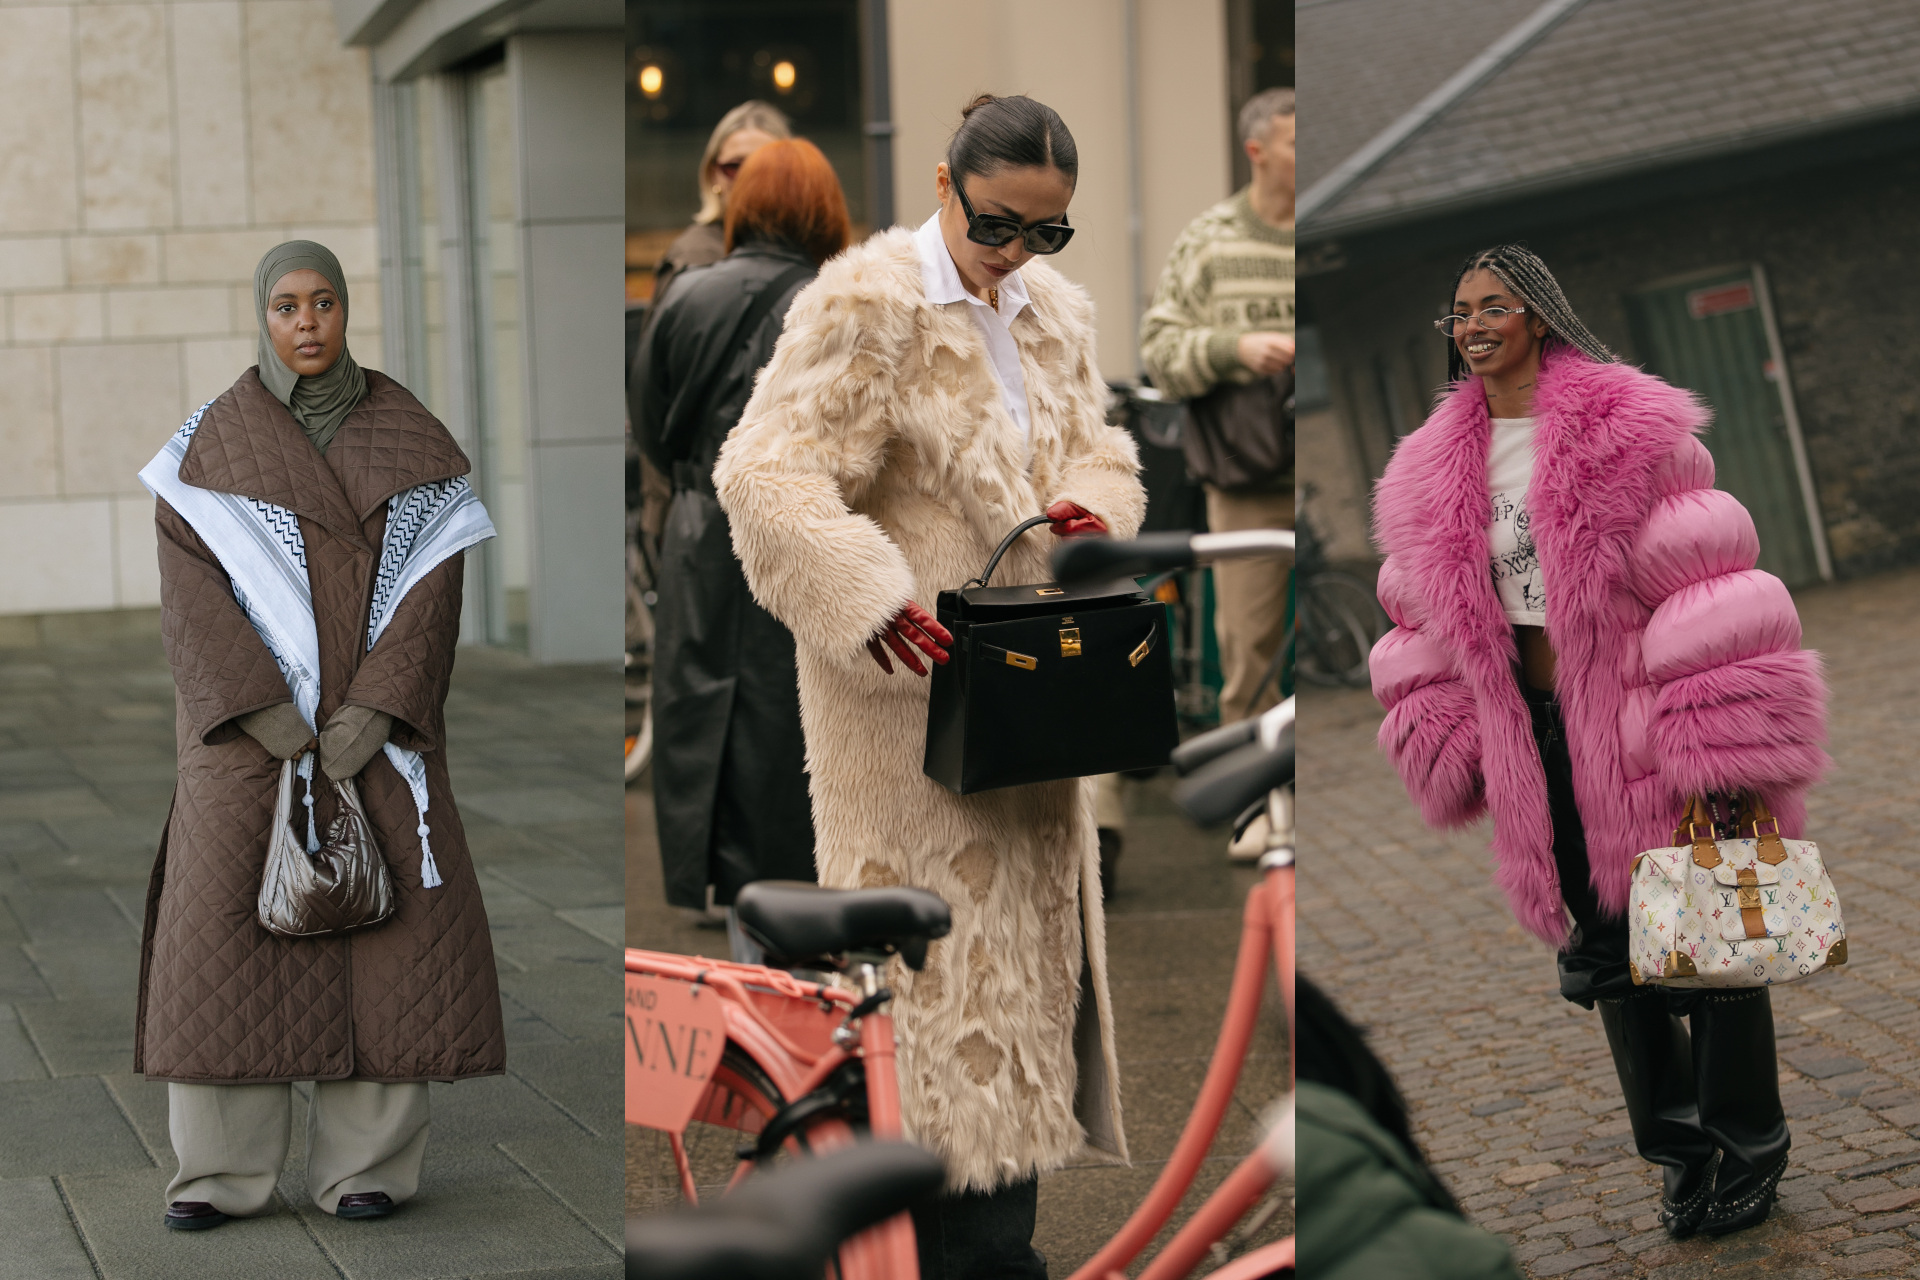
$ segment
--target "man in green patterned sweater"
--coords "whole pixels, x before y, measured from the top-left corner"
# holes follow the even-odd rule
[[[1239,114],[1239,136],[1253,164],[1250,185],[1196,217],[1174,245],[1141,328],[1142,359],[1155,386],[1170,398],[1194,399],[1225,383],[1246,383],[1290,369],[1294,358],[1295,300],[1295,106],[1293,89],[1270,89],[1251,98]],[[1216,623],[1224,676],[1220,712],[1224,723],[1264,711],[1277,696],[1271,681],[1257,705],[1251,700],[1284,636],[1286,570],[1276,561],[1238,561],[1215,565]],[[1213,531],[1293,526],[1293,480],[1290,460],[1283,473],[1253,487],[1228,490],[1207,484],[1208,522]]]

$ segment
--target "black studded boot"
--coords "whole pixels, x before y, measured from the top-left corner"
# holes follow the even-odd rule
[[[1713,1198],[1716,1147],[1702,1126],[1696,1099],[1695,1073],[1686,1027],[1670,1014],[1661,992],[1641,989],[1624,998],[1596,1000],[1611,1049],[1638,1152],[1645,1159],[1660,1166],[1664,1177],[1659,1220],[1676,1240],[1693,1234],[1707,1215]]]
[[[1723,1154],[1711,1207],[1700,1229],[1715,1237],[1756,1225],[1767,1219],[1788,1160],[1790,1137],[1779,1093],[1778,1069],[1769,991],[1764,987],[1725,993],[1701,993],[1691,1013],[1693,1060],[1702,1126]]]

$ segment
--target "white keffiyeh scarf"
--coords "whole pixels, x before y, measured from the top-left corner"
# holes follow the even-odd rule
[[[231,578],[236,598],[279,665],[304,720],[317,732],[320,658],[303,537],[295,513],[261,500],[191,486],[178,478],[189,443],[210,402],[190,418],[138,475],[144,485],[181,515],[207,545]],[[416,486],[390,498],[365,642],[371,651],[409,590],[447,558],[496,534],[484,507],[463,476]],[[415,800],[422,853],[421,878],[424,888],[442,884],[429,844],[427,775],[422,755],[388,741],[384,753],[406,782]],[[298,772],[307,783],[308,849],[319,848],[312,816],[313,752],[301,758]]]

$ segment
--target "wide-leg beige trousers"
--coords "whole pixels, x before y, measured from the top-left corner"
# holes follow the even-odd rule
[[[1220,650],[1223,684],[1220,699],[1221,724],[1233,723],[1266,710],[1278,701],[1277,681],[1268,681],[1257,704],[1252,699],[1284,637],[1288,563],[1281,559],[1224,560],[1212,567],[1215,590],[1214,626]],[[1294,493],[1229,493],[1206,487],[1208,526],[1214,533],[1263,528],[1291,529],[1294,517]]]
[[[204,1202],[232,1217],[258,1214],[268,1209],[289,1150],[293,1085],[284,1083],[215,1085],[169,1083],[169,1129],[180,1169],[166,1189],[166,1202]],[[429,1128],[429,1086],[424,1083],[387,1084],[348,1080],[315,1083],[308,1113],[307,1186],[316,1205],[331,1215],[344,1194],[384,1192],[398,1205],[416,1194]]]

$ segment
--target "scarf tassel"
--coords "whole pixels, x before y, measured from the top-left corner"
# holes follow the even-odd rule
[[[422,819],[415,831],[420,839],[422,852],[421,877],[423,888],[431,889],[441,886],[443,882],[432,854],[429,841],[429,828],[422,814]]]

